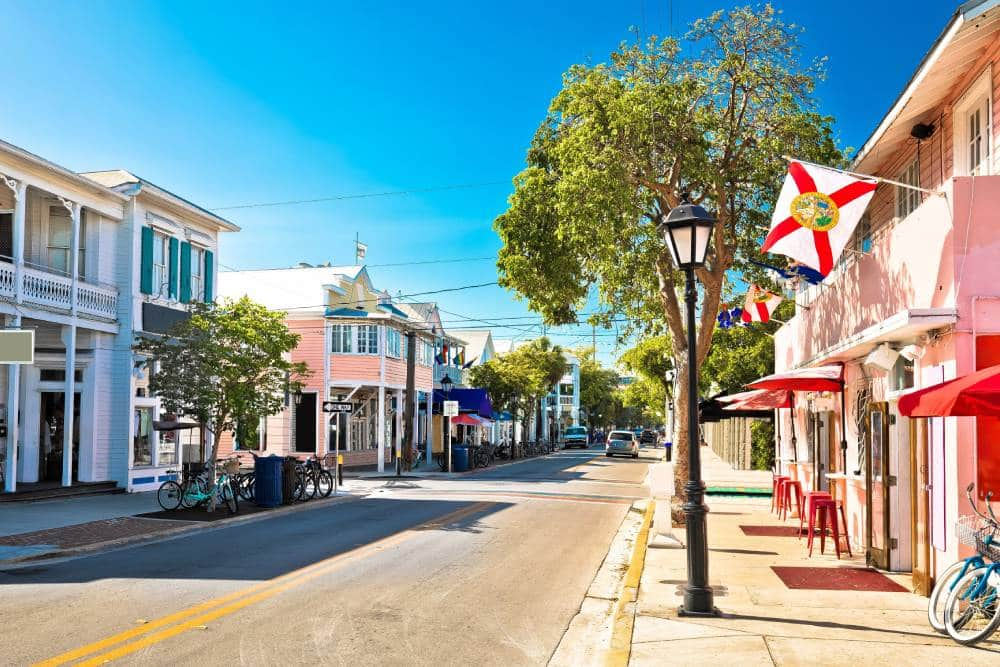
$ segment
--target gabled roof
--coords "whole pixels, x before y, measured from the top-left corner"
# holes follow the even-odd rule
[[[476,360],[481,363],[485,352],[489,347],[491,352],[495,353],[495,346],[493,343],[490,329],[449,330],[450,334],[465,342],[466,346],[466,359],[470,361]]]
[[[119,193],[134,196],[144,192],[195,214],[202,218],[207,224],[213,224],[222,230],[229,231],[241,231],[238,226],[222,217],[149,181],[123,169],[101,171],[82,172],[80,176]],[[139,186],[139,190],[134,189]]]

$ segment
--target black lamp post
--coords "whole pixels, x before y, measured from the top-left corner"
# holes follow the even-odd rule
[[[447,469],[449,473],[452,472],[452,453],[450,427],[450,417],[444,414],[445,424],[445,451],[447,459]],[[450,393],[454,383],[446,373],[440,382],[445,401],[450,400]],[[444,405],[442,405],[442,413],[444,413]]]
[[[708,553],[706,523],[707,508],[704,503],[705,485],[701,476],[700,447],[698,409],[698,380],[696,346],[695,313],[697,293],[694,270],[704,265],[713,228],[716,221],[702,206],[689,203],[685,197],[681,204],[670,211],[659,227],[675,265],[686,273],[685,299],[687,310],[688,385],[688,455],[689,477],[686,487],[687,500],[683,507],[686,517],[687,559],[687,579],[680,614],[688,616],[715,616],[720,612],[715,608],[713,591],[708,582]]]

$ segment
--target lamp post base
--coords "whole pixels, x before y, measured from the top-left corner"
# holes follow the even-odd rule
[[[685,605],[683,605],[678,608],[678,616],[682,617],[705,618],[716,618],[724,616],[718,608],[712,607],[708,608],[711,610],[705,612],[699,611],[688,611]]]

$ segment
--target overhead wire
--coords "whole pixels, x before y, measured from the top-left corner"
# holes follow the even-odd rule
[[[348,200],[397,196],[466,189],[475,189],[504,184],[509,185],[510,179],[475,183],[438,186],[400,190],[326,196],[314,198],[238,204],[216,207],[207,209],[213,211],[221,211],[296,205]]]

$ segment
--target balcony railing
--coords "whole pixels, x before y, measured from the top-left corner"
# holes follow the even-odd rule
[[[62,311],[71,311],[73,284],[69,277],[51,273],[28,267],[24,267],[21,277],[22,281],[22,298],[25,303]],[[118,292],[116,288],[78,281],[76,286],[77,300],[77,310],[79,314],[111,320],[117,319]],[[16,276],[13,263],[0,262],[0,295],[11,298],[16,295]]]
[[[446,374],[457,385],[463,382],[463,372],[460,367],[451,365],[444,365],[444,366],[435,364],[434,369],[434,380],[437,384]]]

